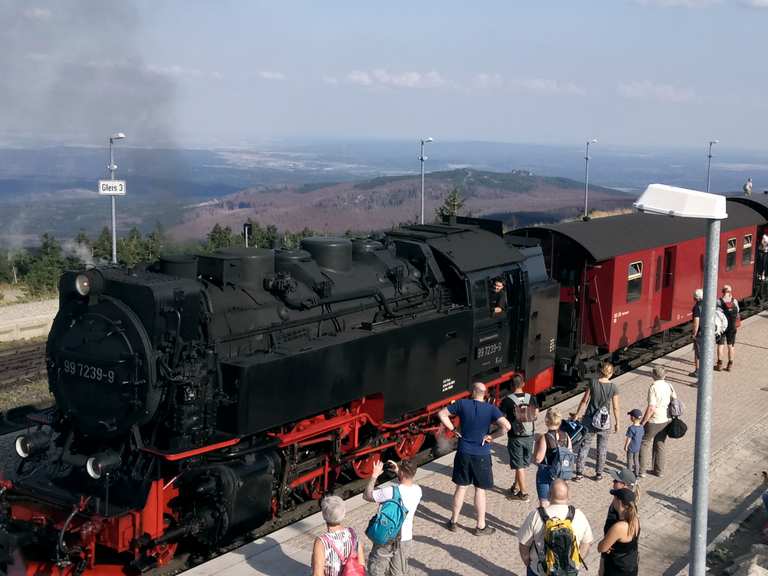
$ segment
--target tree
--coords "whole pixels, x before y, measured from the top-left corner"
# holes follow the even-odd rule
[[[442,221],[444,217],[458,216],[464,205],[464,201],[458,189],[454,188],[449,192],[442,205],[436,209],[436,213],[438,220]]]
[[[146,253],[141,233],[136,227],[133,226],[126,237],[118,239],[118,260],[120,264],[129,267],[133,267],[137,264],[145,259]]]
[[[92,247],[93,251],[93,255],[95,259],[99,259],[109,261],[111,260],[112,250],[112,237],[109,228],[104,226]]]
[[[223,227],[220,224],[216,223],[207,236],[207,248],[209,251],[213,251],[234,246],[236,243],[233,237],[233,232],[229,226]]]
[[[160,223],[157,222],[155,228],[145,239],[145,248],[147,260],[151,262],[157,259],[161,251],[164,247],[167,241],[164,230]]]
[[[34,297],[56,290],[59,278],[64,270],[66,263],[61,250],[61,244],[51,235],[46,233],[41,236],[40,250],[37,256],[33,258],[24,278],[27,292]]]

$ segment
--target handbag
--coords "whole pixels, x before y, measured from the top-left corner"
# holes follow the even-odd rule
[[[360,564],[357,552],[357,537],[353,529],[349,529],[352,537],[352,546],[351,553],[345,559],[342,553],[331,538],[322,537],[325,542],[327,542],[339,558],[341,566],[340,576],[366,576],[366,570],[364,566]]]
[[[671,438],[676,439],[682,438],[686,434],[687,430],[687,425],[678,417],[673,417],[666,430],[667,436]]]

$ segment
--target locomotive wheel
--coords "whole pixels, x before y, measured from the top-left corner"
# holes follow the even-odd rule
[[[304,485],[306,493],[308,497],[314,500],[320,500],[324,494],[323,483],[322,477],[318,477],[309,482]]]
[[[376,453],[370,454],[353,461],[352,464],[353,469],[358,477],[362,479],[370,477],[373,471],[374,463],[380,460],[380,455]]]
[[[399,441],[395,448],[395,452],[400,460],[413,458],[419,451],[423,445],[426,439],[426,434],[409,434]]]

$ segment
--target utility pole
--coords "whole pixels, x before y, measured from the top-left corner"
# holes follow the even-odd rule
[[[111,209],[112,231],[112,264],[117,264],[117,242],[116,238],[117,234],[116,229],[116,199],[115,195],[111,195]],[[118,132],[110,136],[109,141],[109,164],[108,169],[110,173],[110,179],[114,182],[117,166],[114,161],[113,148],[114,141],[127,138],[123,132]]]
[[[421,151],[419,159],[421,164],[421,199],[420,220],[420,224],[424,224],[425,212],[425,162],[428,158],[424,154],[424,144],[433,142],[432,136],[425,139],[421,139]]]
[[[585,163],[585,186],[584,203],[584,207],[583,220],[589,220],[588,209],[588,202],[589,180],[589,146],[594,143],[598,143],[598,139],[592,139],[586,142]]]

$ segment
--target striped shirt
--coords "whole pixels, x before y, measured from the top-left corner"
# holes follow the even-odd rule
[[[319,537],[324,547],[324,576],[339,576],[342,565],[342,561],[329,543],[328,539],[332,540],[336,547],[341,551],[344,556],[343,560],[346,560],[353,551],[353,546],[356,546],[357,538],[354,529],[348,528],[342,530],[327,532]]]

